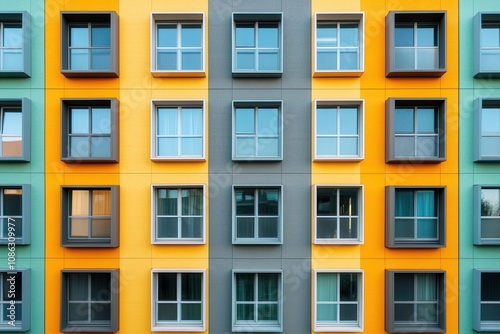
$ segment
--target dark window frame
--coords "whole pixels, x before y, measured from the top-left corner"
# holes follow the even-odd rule
[[[473,185],[473,192],[474,204],[473,208],[474,216],[474,228],[473,239],[475,245],[500,245],[500,238],[488,238],[482,237],[482,203],[481,205],[482,191],[484,189],[492,189],[500,191],[500,185],[490,185],[483,184],[479,185]],[[496,217],[495,215],[490,217]]]
[[[474,162],[496,162],[500,161],[500,155],[483,155],[481,148],[481,140],[483,137],[482,129],[483,109],[491,108],[491,107],[500,109],[500,99],[496,98],[477,98],[474,102]]]
[[[491,274],[500,275],[500,269],[474,269],[473,272],[473,329],[478,332],[495,332],[500,331],[500,321],[481,321],[482,313],[482,304],[483,306],[482,295],[483,284],[482,276]],[[500,304],[500,300],[496,300],[495,304]]]
[[[31,103],[30,99],[26,98],[14,99],[6,99],[0,98],[0,108],[13,108],[21,110],[22,124],[22,139],[21,156],[0,156],[0,162],[30,162],[31,158]],[[1,114],[0,117],[4,117]]]
[[[4,269],[0,269],[0,280],[5,274],[9,279],[14,278],[9,281],[10,287],[3,290],[3,291],[7,291],[7,298],[2,296],[5,304],[9,303],[13,301],[12,297],[16,297],[10,294],[17,294],[20,287],[21,291],[21,310],[22,318],[20,322],[18,318],[13,320],[14,326],[7,323],[0,325],[0,332],[25,332],[31,329],[31,305],[32,301],[31,294],[31,269],[16,269],[12,270]],[[17,282],[17,277],[13,274],[21,275],[21,283]],[[12,321],[10,318],[6,321]]]
[[[500,12],[478,12],[474,17],[474,78],[496,78],[500,77],[500,66],[498,66],[497,70],[491,69],[483,69],[483,63],[481,58],[482,46],[482,41],[481,32],[483,23],[490,23],[500,25]]]
[[[22,36],[23,40],[22,45],[22,58],[23,68],[20,70],[6,70],[0,69],[0,78],[26,78],[31,77],[31,60],[32,56],[31,45],[31,17],[29,13],[25,11],[21,11],[17,12],[0,12],[0,23],[20,23],[22,28]]]

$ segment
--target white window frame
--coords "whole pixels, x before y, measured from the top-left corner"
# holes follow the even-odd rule
[[[500,185],[491,185],[482,184],[473,186],[474,196],[474,245],[500,245],[500,238],[482,237],[482,223],[483,217],[481,214],[481,206],[482,190],[492,189],[500,192]],[[499,216],[490,215],[492,216],[484,216],[486,217],[490,217],[497,220]]]
[[[313,30],[314,43],[313,45],[314,49],[313,66],[313,77],[360,77],[364,72],[364,50],[365,48],[364,43],[365,17],[364,12],[316,12],[314,15]],[[317,26],[323,22],[335,23],[339,24],[346,23],[358,23],[359,38],[358,40],[359,44],[358,48],[359,56],[359,68],[354,70],[343,70],[339,69],[333,70],[318,70],[318,62],[317,58],[319,50],[317,40]],[[337,54],[337,59],[340,57]],[[341,48],[338,45],[337,48]]]
[[[151,102],[151,127],[150,134],[151,132],[150,157],[152,161],[169,161],[173,160],[192,161],[206,161],[206,109],[205,100],[199,100],[195,99],[191,100],[165,100],[153,99]],[[158,148],[157,141],[157,109],[162,107],[180,108],[187,107],[198,107],[202,109],[202,154],[199,156],[182,155],[179,147],[179,155],[175,156],[158,156],[157,153]],[[177,138],[182,138],[182,136],[179,132]],[[179,120],[178,127],[181,125]]]
[[[156,332],[178,332],[176,331],[185,332],[205,332],[206,328],[207,298],[207,280],[206,269],[167,269],[153,268],[151,271],[151,331]],[[163,273],[180,274],[198,273],[202,274],[202,294],[201,298],[202,318],[200,323],[192,322],[184,322],[180,321],[174,322],[156,322],[157,314],[157,305],[158,275]],[[177,289],[177,294],[179,294],[181,290]],[[176,288],[180,288],[178,284]],[[181,301],[177,301],[178,305]]]
[[[150,56],[150,70],[153,77],[206,77],[206,67],[205,63],[206,53],[206,39],[205,35],[206,27],[205,12],[153,12],[150,17],[151,29],[150,35],[151,39],[150,43],[151,47]],[[157,25],[160,23],[197,23],[201,24],[202,34],[202,46],[201,56],[202,60],[201,69],[197,70],[185,70],[181,69],[171,70],[158,70],[156,65],[157,63],[156,55],[157,49],[156,45],[157,43]]]
[[[153,184],[151,187],[151,244],[206,244],[206,229],[207,221],[206,223],[207,216],[206,212],[207,206],[207,196],[206,185],[202,184]],[[158,189],[166,189],[164,188],[180,190],[181,189],[201,189],[203,194],[203,202],[202,225],[202,238],[197,238],[159,238],[157,237],[156,228],[156,198]],[[183,216],[179,213],[178,214],[178,219]],[[178,206],[181,205],[178,201]]]

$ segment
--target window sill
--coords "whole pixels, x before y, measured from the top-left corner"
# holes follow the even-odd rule
[[[118,78],[119,76],[118,71],[108,70],[101,71],[97,70],[61,70],[61,72],[65,77],[70,78],[91,78],[95,77],[104,78]]]
[[[233,157],[232,160],[238,162],[255,162],[264,161],[262,162],[276,161],[278,162],[283,160],[283,158],[281,157]]]
[[[279,324],[274,325],[270,324],[262,325],[257,324],[254,322],[250,323],[243,323],[233,324],[232,329],[233,332],[242,332],[246,333],[253,332],[282,332],[282,326]]]
[[[233,240],[233,245],[281,245],[284,243],[280,240],[267,241],[259,240],[249,240],[235,239],[237,240]]]
[[[437,164],[446,161],[446,157],[387,157],[385,162],[389,164],[394,163],[414,163],[433,164]]]
[[[204,156],[196,157],[192,156],[194,157],[151,157],[151,160],[155,162],[203,162],[207,160]]]
[[[190,245],[203,245],[207,242],[203,239],[189,239],[185,240],[179,239],[171,239],[167,240],[163,239],[164,240],[158,239],[152,239],[150,244],[157,245],[183,245],[181,244]]]
[[[61,247],[72,248],[115,248],[119,247],[118,243],[109,241],[107,242],[94,241],[92,242],[70,241],[63,241],[65,242],[61,242]]]
[[[282,71],[241,71],[233,70],[232,74],[233,78],[260,78],[258,77],[267,78],[278,78],[282,77]]]
[[[107,326],[97,325],[66,325],[61,327],[60,331],[63,332],[73,333],[78,332],[85,332],[83,333],[92,332],[117,332],[118,330],[117,326],[105,325]]]
[[[433,69],[425,70],[403,70],[391,69],[386,72],[386,77],[441,77],[446,73],[446,69],[437,69],[431,70]]]
[[[443,248],[447,246],[442,242],[426,242],[428,243],[422,242],[396,242],[392,241],[386,243],[386,247],[388,248],[415,249],[419,248],[420,249],[430,249]]]
[[[154,332],[204,332],[206,329],[204,325],[186,325],[176,324],[166,325],[160,324],[156,324],[151,327],[151,331]]]
[[[65,157],[61,157],[61,161],[71,164],[76,163],[76,164],[85,163],[85,164],[90,163],[117,163],[119,162],[118,158],[77,158]]]
[[[364,160],[364,157],[360,156],[340,156],[336,157],[332,156],[315,156],[317,157],[313,157],[313,161],[316,162],[322,163],[323,162],[358,162]]]
[[[313,243],[317,245],[359,245],[363,244],[363,241],[359,240],[349,239],[350,240],[328,239],[315,239]]]
[[[474,159],[474,162],[481,163],[499,162],[500,162],[500,156],[481,156]]]
[[[364,72],[364,70],[359,69],[361,70],[315,70],[313,73],[313,77],[317,78],[326,77],[361,77]]]
[[[31,77],[30,73],[27,71],[20,70],[18,71],[4,70],[0,70],[0,78],[27,78]]]
[[[340,325],[334,326],[336,325],[320,324],[315,324],[314,329],[315,332],[363,332],[363,328],[357,324],[352,326]]]
[[[392,326],[392,328],[385,330],[389,333],[445,333],[446,331],[445,329],[438,325],[430,325],[421,324],[417,325],[407,325],[401,326],[395,325],[397,326]]]
[[[203,70],[174,70],[170,71],[162,70],[151,70],[151,75],[156,78],[167,77],[197,77],[202,78],[206,77],[206,72]]]
[[[500,69],[497,71],[483,71],[477,72],[474,76],[474,78],[480,78],[478,79],[485,78],[499,78],[500,76]]]

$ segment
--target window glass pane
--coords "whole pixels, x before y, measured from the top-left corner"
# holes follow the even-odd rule
[[[500,25],[496,23],[484,23],[482,24],[481,35],[481,47],[499,47],[500,45]]]
[[[278,135],[278,108],[258,108],[258,135]]]
[[[237,67],[238,70],[255,70],[256,68],[255,61],[256,63],[255,54],[252,50],[251,52],[237,51],[236,59]]]
[[[91,300],[96,301],[111,301],[110,288],[110,273],[92,273],[91,276]]]
[[[177,215],[177,207],[178,189],[157,189],[157,215]]]
[[[337,188],[317,188],[317,215],[329,216],[337,214]]]
[[[437,215],[435,203],[435,192],[431,190],[421,190],[416,192],[417,198],[417,217],[436,217]]]
[[[202,215],[203,211],[203,189],[184,189],[181,191],[182,197],[182,215]]]
[[[253,215],[255,208],[255,189],[235,189],[236,209],[236,215]]]
[[[317,321],[331,321],[336,322],[337,320],[337,304],[318,304],[317,307]]]
[[[80,238],[78,237],[88,238],[89,236],[89,219],[87,218],[71,218],[69,222],[70,226],[69,237],[72,238]]]
[[[182,27],[181,31],[182,47],[201,47],[202,41],[202,34],[201,25],[197,24],[183,24]]]
[[[394,140],[395,148],[395,156],[398,157],[413,157],[416,155],[415,150],[415,137],[413,136],[396,136]]]
[[[5,110],[3,114],[3,122],[1,130],[2,135],[22,135],[22,114],[20,110]]]
[[[177,52],[175,51],[170,51],[160,50],[158,51],[157,60],[157,69],[160,70],[176,70],[177,68]]]
[[[110,27],[102,26],[96,26],[94,25],[91,30],[91,35],[92,47],[110,47],[111,44]]]
[[[395,47],[411,47],[415,46],[414,39],[414,29],[413,24],[396,24],[395,29]]]
[[[178,135],[178,108],[167,108],[163,107],[161,108],[157,108],[157,131],[158,135]]]
[[[254,310],[254,305],[252,304],[241,304],[237,305],[237,320],[253,320],[255,319]]]
[[[429,273],[430,274],[416,274],[417,301],[437,301],[437,288],[438,284],[437,279],[437,275]]]
[[[202,138],[182,138],[181,141],[181,155],[186,156],[201,156],[202,154],[203,147],[202,146]]]
[[[91,319],[94,321],[105,321],[105,323],[109,323],[109,322],[111,318],[111,307],[110,303],[95,303],[91,308]]]
[[[340,69],[343,70],[352,70],[359,69],[359,62],[358,49],[349,48],[347,49],[341,49],[340,52]]]
[[[500,137],[482,137],[481,140],[481,152],[482,156],[499,156],[500,154]]]
[[[358,189],[348,188],[339,189],[340,194],[339,209],[339,215],[346,216],[357,215],[358,210],[357,209],[357,199]]]
[[[94,70],[106,70],[111,68],[111,52],[109,48],[105,48],[101,49],[92,49],[91,52],[91,58],[92,56],[91,63],[91,69]]]
[[[90,213],[89,205],[90,191],[88,190],[71,190],[71,216],[88,216]]]
[[[236,140],[236,156],[241,157],[252,157],[256,155],[256,143],[254,138],[253,136],[251,137],[237,137]]]
[[[202,236],[202,218],[200,217],[189,217],[185,218],[182,218],[182,227],[181,238],[201,238]]]
[[[355,107],[340,107],[340,134],[358,134],[358,109]]]
[[[340,46],[359,46],[359,39],[358,24],[340,24]]]
[[[316,236],[318,238],[329,239],[333,238],[336,239],[337,237],[337,218],[319,218],[317,219]]]
[[[433,69],[438,68],[439,62],[439,58],[438,49],[437,47],[434,47],[430,48],[421,48],[417,49],[417,61],[416,68],[419,69]]]
[[[70,156],[75,158],[80,157],[88,157],[90,156],[89,147],[89,142],[88,137],[70,137]]]
[[[436,128],[435,109],[433,108],[418,108],[417,111],[417,132],[420,133],[436,133]]]
[[[236,301],[254,301],[255,281],[254,280],[255,274],[247,273],[236,273]]]
[[[202,108],[194,108],[188,107],[190,108],[182,108],[181,120],[182,128],[181,133],[184,135],[197,135],[201,136],[203,131]]]
[[[238,217],[236,220],[237,238],[254,238],[255,236],[255,221],[253,217],[252,218]]]
[[[341,218],[340,221],[340,238],[347,239],[357,239],[358,237],[358,219],[354,217],[350,217],[348,218]]]
[[[89,38],[88,29],[87,25],[83,26],[74,26],[70,27],[70,37],[69,35],[70,41],[70,47],[89,47]]]
[[[109,137],[92,137],[91,140],[91,155],[92,157],[101,158],[106,158],[111,156],[111,138]]]
[[[395,68],[398,69],[407,69],[411,70],[415,69],[415,50],[412,48],[395,47]]]
[[[182,281],[181,301],[202,301],[202,273],[181,273]]]
[[[414,301],[414,274],[396,273],[394,276],[394,301]],[[394,307],[397,309],[400,307]]]
[[[175,25],[158,25],[157,34],[157,46],[162,47],[176,47],[177,45],[177,26]]]
[[[95,238],[110,238],[111,236],[111,219],[93,219],[92,221],[91,236]]]
[[[336,70],[337,68],[337,51],[335,50],[327,50],[329,51],[318,50],[317,57],[317,63],[316,65],[318,70]]]
[[[253,108],[237,108],[236,111],[236,118],[235,122],[236,132],[239,133],[255,133],[255,129],[254,110]]]
[[[69,291],[68,298],[69,301],[80,301],[87,300],[89,296],[88,297],[89,291],[88,284],[89,274],[83,273],[72,273],[68,275],[68,287]]]
[[[182,304],[181,307],[181,321],[201,321],[202,315],[202,307],[201,303],[196,303],[198,304]]]
[[[22,26],[21,24],[14,23],[12,24],[4,23],[3,36],[2,46],[6,48],[22,48],[23,45]]]
[[[481,191],[481,216],[500,216],[500,189],[494,189],[482,188]]]
[[[400,239],[407,238],[414,238],[414,219],[396,219],[395,222],[395,238],[402,238]]]
[[[317,273],[317,301],[338,301],[337,292],[337,283],[338,273]]]
[[[278,218],[264,218],[260,217],[258,221],[259,224],[258,229],[259,232],[258,237],[261,238],[278,238]]]
[[[71,49],[70,52],[70,69],[73,70],[88,70],[89,68],[89,50],[87,49]]]
[[[259,273],[258,276],[258,301],[278,301],[278,275],[273,273]]]
[[[22,50],[20,49],[4,49],[3,52],[3,61],[2,68],[5,70],[22,70],[24,65],[23,63]]]
[[[414,190],[401,190],[395,190],[395,217],[410,217],[414,216]]]
[[[259,216],[274,215],[278,215],[279,210],[278,206],[279,196],[279,191],[276,189],[260,189],[258,195],[259,207],[258,205]]]
[[[437,34],[437,29],[436,25],[432,24],[418,24],[417,31],[417,46],[422,47],[438,46],[437,39],[438,41]]]
[[[111,190],[92,190],[92,215],[106,215],[111,216]]]
[[[259,138],[257,142],[258,149],[257,154],[257,156],[262,157],[278,157],[279,155],[279,143],[278,138]]]
[[[258,59],[259,65],[259,70],[278,70],[279,68],[279,57],[278,52],[259,51],[259,61]]]
[[[416,156],[431,157],[437,157],[438,153],[438,137],[436,136],[417,136],[416,139],[417,141]]]
[[[258,307],[258,321],[277,321],[278,319],[278,305],[276,304],[259,304]]]
[[[334,156],[338,155],[337,148],[337,138],[318,138],[317,141],[317,154],[321,156]]]
[[[90,311],[88,303],[70,303],[68,306],[68,319],[71,323],[71,321],[78,322],[87,321],[89,316]]]
[[[342,322],[353,322],[357,321],[358,305],[356,304],[341,304],[340,307],[340,319],[338,319]]]
[[[319,23],[317,27],[317,46],[320,47],[333,47],[337,46],[337,24],[323,24]]]
[[[160,138],[158,141],[158,156],[165,157],[179,156],[178,155],[178,142],[177,138]]]
[[[500,134],[500,108],[483,108],[481,116],[481,134]]]
[[[92,133],[107,134],[111,133],[111,112],[110,108],[92,108]]]
[[[181,61],[183,70],[197,70],[201,69],[201,65],[202,61],[201,56],[201,51],[183,51],[182,53],[182,57]]]
[[[405,322],[403,323],[413,322],[415,318],[415,315],[414,304],[410,303],[397,303],[394,308],[394,318],[395,322]]]
[[[500,304],[481,304],[481,321],[492,321],[499,322],[500,320]]]
[[[413,108],[396,108],[395,113],[395,132],[398,133],[413,133],[414,131],[414,112]]]
[[[484,302],[489,301],[496,302],[500,302],[500,273],[496,272],[488,273],[484,271],[481,275],[481,301]]]
[[[71,125],[70,132],[71,134],[75,134],[79,133],[82,134],[86,134],[90,132],[89,121],[89,109],[87,108],[71,108]]]
[[[255,47],[254,24],[237,24],[236,27],[235,35],[236,41],[236,47]]]
[[[438,223],[437,219],[418,219],[417,222],[417,238],[422,238],[437,239],[438,235],[437,224]]]
[[[12,301],[22,302],[22,273],[5,273],[5,272],[1,274],[2,286],[3,287],[2,292],[2,301],[6,301],[8,303]],[[15,293],[13,296],[11,289],[11,282],[15,282]],[[16,321],[17,319],[17,309],[16,311]],[[11,278],[15,278],[12,281]]]
[[[487,219],[482,219],[481,224],[481,237],[484,238],[500,238],[500,219],[498,218],[493,219],[489,218]]]
[[[159,303],[158,306],[158,320],[161,321],[177,321],[177,305],[174,303]]]
[[[342,137],[344,138],[340,138],[340,155],[342,156],[346,156],[348,155],[353,156],[358,155],[358,139],[357,137],[351,138],[353,137]]]
[[[354,273],[339,273],[340,280],[340,284],[339,288],[340,294],[340,301],[357,301],[358,299],[357,295],[358,295],[357,289],[358,287],[358,275]]]
[[[158,301],[174,301],[178,298],[176,297],[177,285],[177,274],[173,273],[158,273],[157,279],[157,283],[158,293],[157,295]]]
[[[158,218],[157,219],[157,234],[158,238],[177,238],[179,237],[178,228],[178,218],[172,218],[160,217]]]
[[[337,134],[337,108],[334,107],[330,108],[318,108],[316,112],[316,131],[318,135],[328,135]]]
[[[422,303],[416,305],[417,308],[416,321],[420,322],[433,323],[437,323],[438,321],[438,304],[436,303]]]
[[[260,23],[258,27],[258,48],[279,48],[279,38],[278,23]]]

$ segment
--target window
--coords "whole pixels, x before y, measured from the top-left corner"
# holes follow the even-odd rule
[[[282,209],[281,186],[262,186],[258,187],[246,186],[234,186],[233,193],[233,243],[238,244],[282,244]]]
[[[437,248],[445,246],[445,187],[391,187],[386,187],[386,247],[391,248]]]
[[[0,12],[0,77],[31,77],[31,37],[30,15],[26,12]]]
[[[152,101],[152,116],[151,123],[153,128],[151,132],[152,133],[151,160],[205,160],[205,124],[204,101],[168,101],[164,100],[160,101]]]
[[[500,270],[496,269],[474,269],[473,274],[474,289],[473,298],[473,322],[474,330],[480,332],[496,332],[500,330]]]
[[[500,100],[483,98],[475,99],[474,124],[474,138],[475,142],[474,149],[474,161],[478,162],[485,161],[500,161]]]
[[[364,158],[363,140],[364,126],[364,100],[340,101],[323,101],[319,100],[315,102],[315,125],[315,139],[314,158],[316,161],[323,160],[360,160]]]
[[[204,186],[197,186],[191,185],[182,187],[172,186],[153,186],[153,208],[152,237],[151,241],[153,244],[164,243],[205,243],[205,191]]]
[[[0,244],[6,244],[15,242],[17,244],[30,244],[30,219],[31,215],[30,210],[31,192],[31,188],[29,184],[25,184],[23,185],[0,185]]]
[[[314,270],[315,285],[313,290],[314,296],[314,331],[318,332],[343,331],[363,331],[363,276],[362,271],[358,270],[351,271],[343,270],[339,271],[321,270]]]
[[[233,299],[232,322],[232,328],[233,332],[246,332],[250,331],[269,332],[281,332],[283,327],[282,322],[282,304],[283,300],[282,295],[282,275],[281,271],[270,271],[248,272],[237,270],[233,270]]]
[[[500,13],[496,12],[478,12],[474,18],[474,36],[475,40],[474,51],[475,58],[474,63],[474,71],[475,77],[496,77],[500,76],[500,66],[498,62],[500,55]]]
[[[119,295],[119,269],[93,269],[91,270],[62,270],[61,295],[61,315],[60,322],[61,326],[60,331],[63,332],[117,332],[119,323],[118,319]]]
[[[151,71],[153,76],[158,77],[170,76],[187,77],[205,77],[204,33],[204,13],[152,13],[152,32]]]
[[[282,46],[283,42],[282,29],[282,13],[233,13],[233,77],[246,76],[256,76],[281,77],[282,71]]]
[[[390,11],[386,18],[386,76],[390,77],[395,76],[422,76],[441,77],[446,71],[446,11],[421,11],[409,12],[411,11],[400,12]]]
[[[76,163],[87,162],[91,163],[102,162],[118,162],[119,156],[118,142],[119,136],[118,103],[117,99],[63,99],[61,102],[62,129],[61,150],[61,160],[70,163]]]
[[[362,215],[363,207],[362,198],[363,188],[359,186],[331,186],[321,185],[315,187],[315,199],[316,203],[315,224],[315,237],[314,244],[329,243],[362,243]]]
[[[315,20],[316,23],[315,28],[315,65],[314,76],[359,76],[363,73],[364,67],[364,47],[363,43],[364,25],[364,13],[315,13]]]
[[[30,277],[31,273],[31,269],[17,269],[13,271],[2,269],[0,273],[0,332],[24,332],[30,330],[31,311],[31,281]]]
[[[152,313],[152,331],[205,331],[205,270],[189,270],[177,271],[158,269],[152,269],[153,284]]]
[[[61,72],[67,77],[118,77],[118,15],[114,12],[61,12],[61,53],[62,65]]]
[[[118,247],[119,241],[119,186],[107,186],[85,187],[81,187],[62,187],[62,194],[61,243],[63,247]]]
[[[500,245],[500,186],[489,185],[474,185],[474,244],[479,245]]]
[[[30,100],[26,98],[20,99],[0,99],[0,162],[5,161],[21,161],[30,162],[30,144],[31,115]]]
[[[445,320],[446,316],[445,287],[445,272],[440,270],[432,271],[386,270],[385,277],[385,287],[386,291],[385,312],[386,316],[385,323],[385,330],[390,333],[420,333],[425,332],[438,333],[442,333],[446,331]]]
[[[249,101],[233,101],[233,160],[282,160],[282,122],[282,101],[257,102]]]
[[[386,163],[392,163],[417,162],[438,163],[446,160],[446,133],[445,129],[446,117],[446,99],[400,99],[388,98],[386,105]]]

